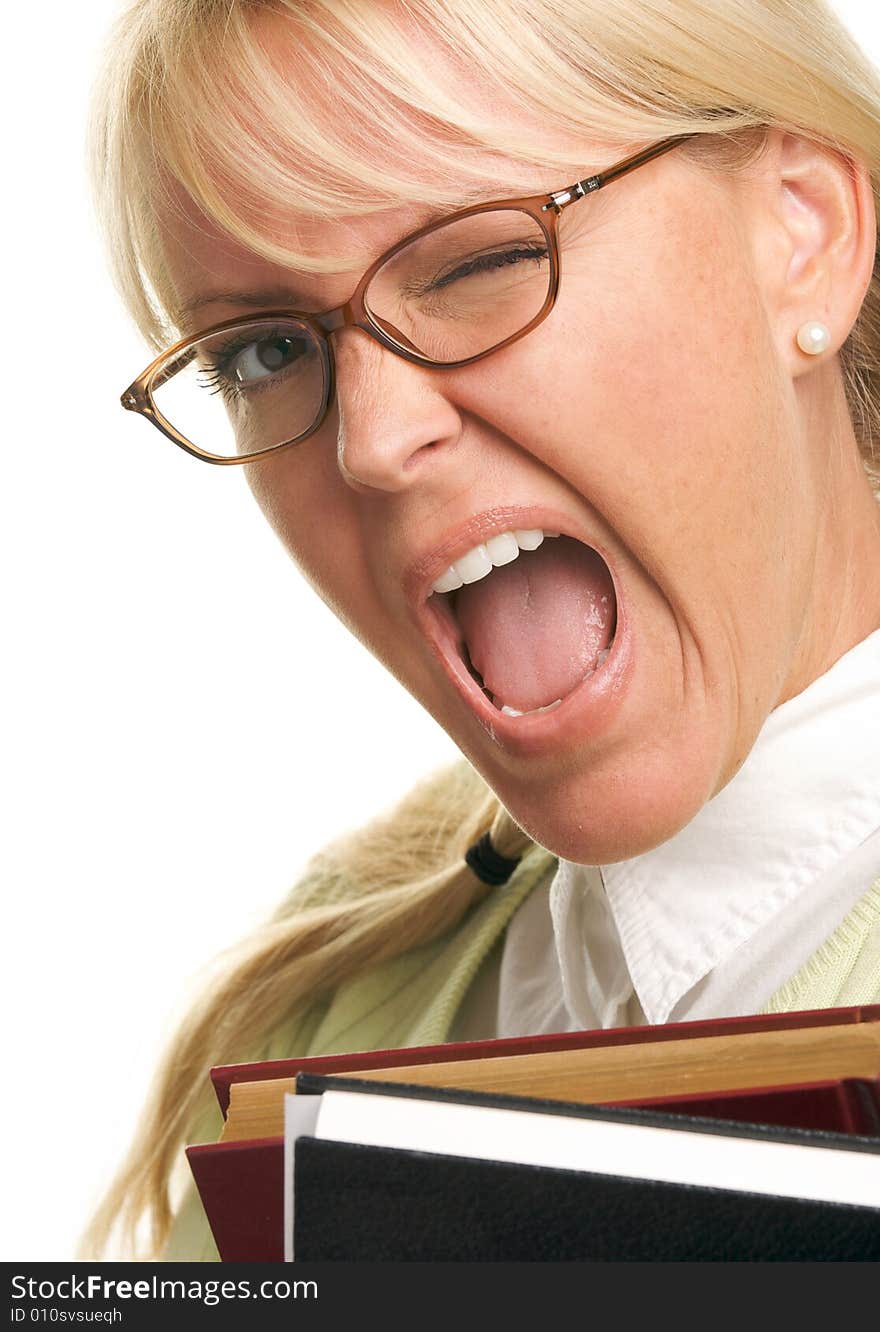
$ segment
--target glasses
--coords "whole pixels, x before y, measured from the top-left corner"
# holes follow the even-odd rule
[[[183,450],[211,464],[240,464],[258,459],[305,440],[320,428],[332,403],[336,378],[330,336],[343,326],[360,328],[393,353],[414,364],[434,368],[464,367],[524,337],[547,317],[555,304],[561,279],[557,222],[564,209],[694,136],[689,134],[662,140],[558,192],[471,206],[424,227],[394,245],[371,265],[346,304],[319,314],[283,309],[228,320],[176,343],[152,362],[122,395],[122,407],[140,413]]]

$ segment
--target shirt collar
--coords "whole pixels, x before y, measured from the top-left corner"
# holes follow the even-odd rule
[[[561,881],[587,892],[604,889],[631,980],[648,1021],[663,1022],[683,995],[880,825],[880,629],[845,654],[821,677],[770,714],[743,766],[721,792],[707,803],[687,826],[662,845],[633,859],[602,867],[600,877],[593,868],[560,861]]]

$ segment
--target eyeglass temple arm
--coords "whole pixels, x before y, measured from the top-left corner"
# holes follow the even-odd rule
[[[196,354],[193,349],[186,349],[182,354],[175,358],[156,375],[152,379],[150,386],[151,391],[158,389],[193,360]],[[149,408],[148,398],[140,379],[129,386],[121,396],[121,404],[125,409],[141,412]]]
[[[644,163],[668,151],[696,135],[686,134],[667,139],[642,150],[626,158],[603,171],[585,178],[562,190],[553,193],[548,204],[544,205],[544,211],[553,208],[558,212],[571,203],[628,173]]]

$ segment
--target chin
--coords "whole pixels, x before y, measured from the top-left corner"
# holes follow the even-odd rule
[[[513,818],[533,840],[558,857],[580,864],[601,865],[630,859],[663,844],[687,825],[720,787],[713,774],[718,771],[707,755],[691,754],[686,761],[664,752],[650,759],[641,750],[629,760],[572,771],[570,767],[558,777],[544,773],[540,779],[523,780],[510,774],[481,769],[482,774]]]

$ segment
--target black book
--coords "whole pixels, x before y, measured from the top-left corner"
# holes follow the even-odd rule
[[[297,1261],[872,1261],[880,1260],[880,1138],[807,1129],[787,1129],[636,1109],[613,1108],[343,1077],[299,1074],[296,1097],[289,1097],[286,1142],[286,1254]]]

